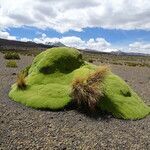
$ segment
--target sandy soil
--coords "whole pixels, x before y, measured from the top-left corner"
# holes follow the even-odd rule
[[[73,109],[66,110],[57,112],[53,112],[48,110],[42,111],[29,108],[10,100],[8,97],[8,93],[10,89],[10,85],[16,80],[16,73],[23,68],[32,62],[33,57],[29,56],[22,56],[21,60],[17,61],[18,67],[17,69],[7,68],[5,67],[6,61],[3,57],[3,54],[0,54],[0,150],[17,150],[15,149],[25,150],[29,149],[36,150],[36,149],[41,150],[63,150],[68,149],[72,150],[77,149],[90,150],[88,149],[95,150],[93,149],[101,150],[105,149],[112,150],[112,149],[119,150],[148,150],[150,147],[150,115],[144,119],[136,121],[127,121],[113,118],[111,115],[104,115],[98,114],[94,117],[93,115],[83,113]],[[131,67],[127,66],[111,65],[112,70],[126,80],[139,94],[147,104],[150,104],[150,68],[144,67]]]

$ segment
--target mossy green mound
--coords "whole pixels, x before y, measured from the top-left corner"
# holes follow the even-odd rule
[[[105,79],[103,83],[104,85],[104,93],[105,95],[103,100],[102,103],[100,103],[99,107],[102,109],[112,113],[112,114],[118,118],[131,119],[139,119],[143,118],[150,113],[150,107],[146,105],[138,95],[129,87],[125,81],[124,81],[119,77],[111,73]]]
[[[70,48],[53,48],[47,50],[36,56],[29,70],[25,69],[28,71],[27,76],[25,79],[27,86],[24,90],[18,88],[16,83],[13,85],[9,95],[10,98],[27,106],[35,108],[39,108],[43,109],[48,108],[54,110],[60,109],[68,105],[72,100],[70,96],[72,86],[72,82],[75,78],[80,77],[85,77],[96,70],[97,66],[88,63],[82,60],[82,56],[76,49]],[[150,113],[150,109],[127,84],[121,79],[117,76],[110,72],[105,78],[102,84],[104,93],[104,99],[99,101],[98,107],[103,110],[105,110],[112,113],[115,117],[127,119],[139,119],[144,117]]]

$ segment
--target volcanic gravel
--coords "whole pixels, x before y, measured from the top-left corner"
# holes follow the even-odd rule
[[[16,78],[16,74],[27,65],[31,64],[33,57],[31,56],[21,56],[21,60],[17,60],[18,67],[17,69],[11,68],[6,68],[6,61],[8,61],[3,58],[3,54],[0,53],[0,150],[66,150],[64,149],[71,150],[79,149],[86,150],[114,150],[150,150],[150,117],[148,116],[142,120],[133,121],[117,119],[112,116],[107,114],[103,114],[99,113],[95,115],[85,113],[74,109],[66,109],[61,111],[39,110],[28,108],[20,104],[10,100],[8,96],[8,92],[10,91],[10,86],[15,82]],[[147,104],[150,104],[150,68],[144,67],[131,67],[127,66],[111,65],[112,71],[124,78],[127,83],[131,85],[134,89],[143,99]]]

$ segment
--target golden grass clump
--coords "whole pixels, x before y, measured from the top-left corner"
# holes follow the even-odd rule
[[[16,82],[18,88],[23,90],[26,89],[27,86],[25,78],[27,76],[23,73],[19,73],[21,74],[18,74],[17,80],[17,84]]]
[[[86,78],[76,78],[73,82],[72,86],[72,90],[71,95],[73,100],[78,106],[82,106],[91,110],[95,110],[97,106],[97,104],[101,97],[103,97],[103,91],[101,86],[100,85],[100,84],[103,80],[107,73],[108,73],[109,69],[107,66],[101,66],[103,67],[99,67],[95,72],[91,74]]]
[[[110,70],[108,66],[102,66],[98,68],[97,68],[95,72],[89,75],[87,79],[88,84],[95,84],[103,81],[104,78],[109,71]]]

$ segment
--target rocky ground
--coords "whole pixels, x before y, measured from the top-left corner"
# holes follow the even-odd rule
[[[63,150],[67,149],[74,150],[74,149],[81,150],[95,150],[93,149],[101,150],[105,149],[112,150],[148,150],[150,147],[150,115],[144,119],[135,121],[129,121],[117,119],[114,118],[110,115],[104,115],[98,114],[95,116],[88,114],[83,113],[78,111],[74,109],[69,109],[62,111],[57,112],[53,112],[48,110],[43,111],[29,108],[10,100],[8,97],[8,93],[10,89],[10,85],[16,80],[16,73],[23,68],[32,62],[33,56],[21,56],[21,60],[17,60],[18,67],[17,69],[7,68],[5,67],[6,61],[3,57],[3,54],[0,54],[0,150],[17,150],[15,149],[25,150],[29,149],[30,150]],[[150,104],[150,68],[146,67],[134,67],[115,65],[111,65],[112,70],[126,80],[135,90],[143,99],[147,104]]]

